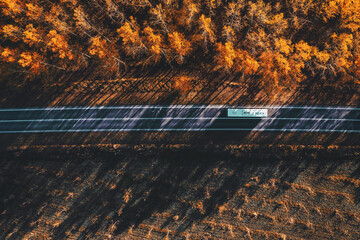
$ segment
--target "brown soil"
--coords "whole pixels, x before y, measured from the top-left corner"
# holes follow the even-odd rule
[[[95,76],[93,72],[89,70],[60,76],[54,76],[53,80],[38,82],[34,81],[21,84],[14,90],[4,89],[0,91],[0,107],[52,106],[113,105],[140,104],[219,104],[242,105],[321,105],[336,105],[357,106],[360,101],[360,90],[358,85],[334,84],[325,83],[320,80],[314,80],[307,84],[298,85],[286,90],[269,90],[265,91],[255,79],[243,79],[241,75],[220,74],[208,73],[204,71],[196,70],[135,70],[124,74],[121,78],[105,80]],[[191,80],[191,90],[187,92],[179,92],[174,90],[175,79],[181,76],[188,76]]]
[[[235,145],[199,147],[184,145],[169,145],[158,147],[150,145],[111,145],[91,147],[46,147],[14,148],[1,152],[0,187],[1,196],[0,215],[0,239],[7,239],[211,239],[355,239],[359,236],[360,212],[360,178],[359,147],[324,146]]]
[[[225,132],[106,132],[84,133],[50,133],[28,134],[0,134],[0,150],[11,149],[14,147],[31,146],[50,146],[65,145],[69,146],[90,145],[97,145],[118,144],[131,146],[142,144],[152,144],[158,146],[169,144],[183,144],[190,145],[194,147],[201,147],[206,146],[210,147],[214,145],[243,144],[248,144],[267,145],[271,144],[282,145],[320,145],[327,146],[331,145],[350,146],[360,146],[360,141],[359,134],[355,133],[292,133],[270,132],[240,132],[236,131],[232,132]]]

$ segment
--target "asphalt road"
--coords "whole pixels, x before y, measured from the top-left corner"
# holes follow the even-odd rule
[[[360,108],[349,107],[311,106],[236,106],[214,105],[175,105],[165,106],[143,105],[133,106],[101,107],[72,107],[0,109],[0,133],[27,133],[50,132],[84,132],[115,131],[251,131],[328,132],[339,132],[360,133]],[[228,110],[232,108],[241,109],[268,109],[267,117],[228,117]]]

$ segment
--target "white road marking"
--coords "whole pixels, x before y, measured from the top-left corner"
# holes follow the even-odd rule
[[[268,129],[246,128],[230,128],[232,129],[226,128],[207,129],[201,128],[195,128],[173,129],[164,129],[166,128],[160,129],[123,129],[83,129],[61,130],[34,130],[12,131],[0,131],[0,133],[38,133],[61,132],[105,132],[128,131],[278,131],[283,132],[287,131],[294,132],[331,132],[352,133],[360,133],[360,130],[342,130],[320,129]]]
[[[55,119],[38,119],[4,120],[0,120],[0,123],[23,122],[32,122],[55,121],[108,121],[127,120],[125,121],[132,120],[198,120],[210,120],[214,119],[223,120],[259,120],[263,119],[276,120],[287,120],[310,121],[360,121],[360,119],[342,119],[320,118],[279,118],[267,117],[259,118],[237,117],[233,117],[229,118],[219,117],[220,118],[212,117],[185,118],[177,117],[152,118],[130,117],[124,118],[77,118]]]

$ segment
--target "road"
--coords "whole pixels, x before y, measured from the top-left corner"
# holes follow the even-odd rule
[[[236,106],[214,105],[172,105],[166,106],[144,105],[137,105],[133,106],[100,107],[69,107],[25,108],[0,109],[0,133],[28,133],[51,132],[84,132],[115,131],[265,131],[298,132],[339,132],[360,133],[360,108],[351,107],[287,106]],[[260,109],[268,109],[267,117],[228,117],[228,110],[233,108]]]

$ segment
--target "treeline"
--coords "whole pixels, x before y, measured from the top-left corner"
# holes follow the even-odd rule
[[[252,77],[267,86],[286,87],[306,79],[326,79],[330,81],[336,80],[339,85],[348,82],[359,83],[360,69],[359,29],[360,25],[360,1],[356,0],[222,0],[163,0],[157,1],[145,0],[0,0],[2,12],[0,31],[1,39],[0,55],[1,61],[1,71],[25,72],[30,75],[36,75],[52,71],[73,71],[84,68],[91,64],[102,68],[112,74],[120,73],[129,68],[137,66],[162,66],[166,64],[174,68],[182,65],[192,67],[202,66],[212,71],[240,72],[246,77]]]

